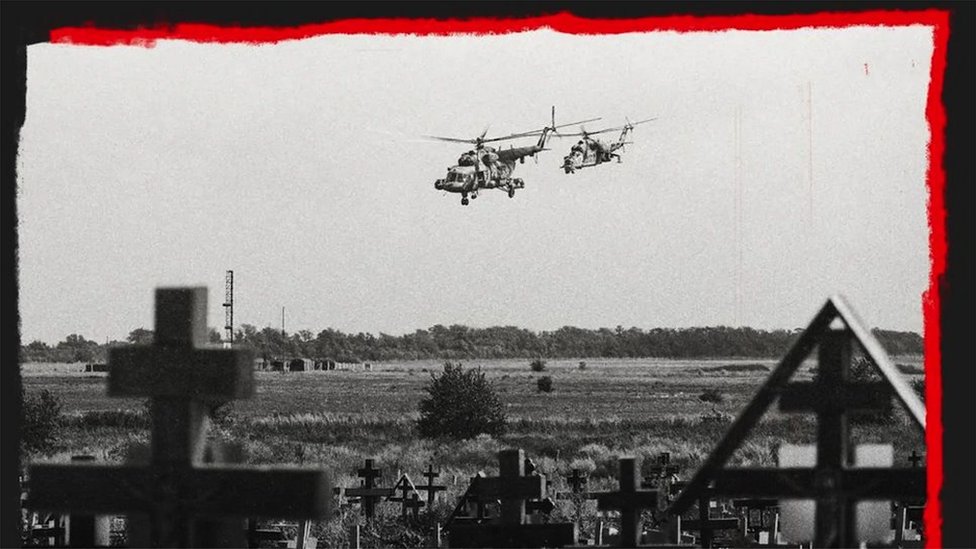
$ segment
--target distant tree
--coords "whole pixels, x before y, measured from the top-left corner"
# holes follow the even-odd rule
[[[64,341],[57,343],[57,349],[64,360],[70,362],[89,362],[93,360],[99,347],[97,342],[87,340],[82,336],[78,334],[70,334]]]
[[[140,327],[130,332],[126,339],[128,343],[139,345],[149,345],[153,343],[154,337],[154,331]]]
[[[480,369],[465,370],[460,363],[447,362],[441,375],[431,374],[431,383],[426,389],[428,396],[419,402],[420,417],[417,424],[420,435],[425,438],[446,437],[456,439],[468,439],[483,433],[495,436],[504,433],[506,419],[503,406],[492,385]]]
[[[21,396],[23,404],[23,414],[21,444],[25,453],[46,453],[51,450],[56,439],[62,420],[61,412],[63,403],[55,394],[46,389],[34,394],[26,394],[22,385],[21,388]]]
[[[552,377],[550,376],[544,376],[537,379],[537,390],[540,392],[544,392],[548,393],[552,391],[553,386]]]
[[[212,344],[222,343],[223,338],[221,334],[217,329],[213,327],[208,327],[208,342]]]
[[[546,361],[541,358],[536,358],[530,362],[530,367],[532,371],[536,372],[540,372],[545,371],[546,367]]]

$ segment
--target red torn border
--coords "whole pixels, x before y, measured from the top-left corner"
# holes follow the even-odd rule
[[[50,32],[49,41],[53,43],[92,46],[113,46],[122,45],[152,47],[161,39],[209,43],[272,44],[287,40],[297,40],[325,34],[399,34],[444,36],[455,34],[501,34],[549,28],[555,31],[574,34],[614,34],[651,31],[700,32],[735,30],[761,31],[809,28],[838,28],[858,26],[899,26],[924,25],[933,27],[933,52],[926,110],[929,131],[927,183],[929,191],[928,214],[931,269],[928,288],[922,297],[924,329],[927,419],[926,424],[927,499],[924,514],[925,548],[937,548],[942,546],[942,522],[940,494],[943,481],[943,448],[940,303],[939,289],[945,270],[946,250],[944,187],[945,175],[943,162],[945,114],[942,98],[949,27],[949,12],[941,10],[897,11],[876,11],[779,15],[699,16],[671,16],[624,19],[586,19],[568,13],[524,18],[417,19],[366,18],[350,19],[291,27],[231,27],[194,23],[161,24],[130,30],[99,28],[93,26],[56,28]]]

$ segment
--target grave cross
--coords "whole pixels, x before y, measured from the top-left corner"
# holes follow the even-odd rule
[[[481,501],[493,501],[497,499],[501,501],[500,510],[500,521],[505,524],[523,524],[525,516],[525,502],[529,499],[538,499],[544,497],[545,487],[545,478],[537,475],[525,475],[525,459],[523,449],[504,450],[499,453],[499,477],[486,477],[477,479],[475,495]]]
[[[580,474],[580,469],[573,469],[573,474],[566,477],[567,481],[571,487],[572,494],[577,494],[583,492],[583,486],[587,484],[588,476]]]
[[[925,495],[925,468],[858,467],[851,463],[848,413],[889,407],[891,394],[897,397],[916,426],[925,430],[924,405],[888,358],[880,344],[841,296],[831,296],[788,351],[670,507],[670,513],[683,513],[711,483],[712,494],[719,496],[814,500],[813,546],[826,548],[858,546],[859,542],[854,517],[857,502],[864,500],[901,500]],[[724,468],[732,455],[777,397],[783,411],[813,411],[817,417],[816,459],[812,467],[787,467],[776,469],[744,469]],[[882,380],[886,391],[876,391],[878,384],[853,382],[849,379],[852,341],[857,342]],[[818,374],[813,382],[790,382],[815,347],[818,354]]]
[[[380,488],[375,486],[375,480],[383,475],[381,470],[373,467],[374,459],[365,459],[365,466],[357,471],[359,477],[363,479],[359,488],[350,488],[345,490],[345,494],[349,497],[359,497],[361,501],[361,506],[367,518],[372,519],[375,515],[375,506],[377,501],[384,497],[388,497],[393,493],[393,489],[389,488]]]
[[[427,498],[428,510],[432,505],[437,491],[442,491],[446,490],[446,487],[442,485],[434,485],[434,479],[440,476],[440,470],[435,471],[432,464],[428,464],[428,470],[422,474],[427,480],[427,484],[416,487],[419,490],[423,490],[427,492]]]
[[[467,522],[452,522],[450,545],[454,547],[558,547],[575,544],[577,539],[576,526],[572,524],[525,524],[526,501],[543,498],[545,494],[545,476],[540,474],[526,475],[526,462],[523,449],[512,449],[499,452],[499,477],[475,477],[467,495],[479,502],[500,501],[500,512],[497,521],[492,524],[482,524]]]
[[[203,466],[210,404],[254,395],[252,354],[244,350],[203,348],[207,340],[206,287],[192,288],[162,288],[156,290],[155,336],[153,345],[110,348],[108,388],[110,396],[151,398],[151,457],[147,465],[104,466],[93,464],[66,465],[40,464],[31,467],[31,502],[36,508],[57,511],[82,511],[88,514],[147,514],[149,521],[149,541],[155,547],[193,547],[208,535],[198,524],[198,518],[266,516],[297,519],[326,517],[329,511],[329,481],[324,471],[308,469],[262,469],[227,466]]]
[[[851,336],[847,330],[829,330],[822,335],[818,346],[819,360],[818,378],[813,382],[795,382],[786,386],[780,397],[780,407],[787,411],[814,411],[818,418],[816,464],[815,468],[747,469],[724,469],[714,476],[714,493],[762,498],[816,499],[814,546],[819,547],[847,547],[859,545],[856,538],[855,503],[860,500],[907,499],[924,492],[926,470],[873,467],[848,468],[848,412],[852,410],[878,409],[888,404],[879,399],[862,394],[865,386],[847,381],[850,362]]]
[[[623,457],[618,459],[619,467],[619,490],[615,492],[608,492],[596,493],[599,510],[617,510],[620,514],[620,547],[637,547],[641,536],[641,526],[640,517],[642,509],[656,508],[658,499],[658,492],[654,490],[638,490],[639,467],[638,458],[632,457]]]
[[[402,513],[405,518],[409,510],[414,520],[419,519],[419,509],[425,506],[425,502],[419,500],[419,495],[417,492],[413,492],[403,503],[403,509]]]

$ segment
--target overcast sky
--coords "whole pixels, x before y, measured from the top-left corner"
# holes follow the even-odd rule
[[[436,324],[515,325],[536,330],[579,327],[744,325],[767,329],[802,327],[832,292],[844,293],[870,326],[920,331],[929,268],[925,178],[928,129],[924,113],[933,45],[931,27],[914,26],[752,32],[690,33],[659,32],[601,36],[564,35],[547,30],[487,37],[325,36],[271,45],[211,45],[162,40],[153,48],[37,44],[28,48],[27,115],[20,142],[18,193],[22,338],[53,343],[74,332],[96,340],[124,338],[134,327],[153,327],[153,288],[162,285],[207,285],[210,289],[210,325],[221,328],[224,272],[235,270],[236,322],[279,327],[282,305],[288,331],[325,329],[400,334]],[[486,192],[468,206],[432,187],[466,146],[418,139],[427,134],[473,138],[490,123],[489,137],[541,128],[555,104],[557,123],[600,116],[590,130],[656,115],[657,120],[637,127],[622,162],[565,175],[558,167],[574,139],[552,139],[549,150],[515,169],[527,186],[512,199],[497,191]]]

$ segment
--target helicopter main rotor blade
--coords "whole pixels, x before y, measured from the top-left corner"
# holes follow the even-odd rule
[[[561,124],[557,126],[551,126],[550,129],[554,130],[560,128],[574,125],[583,124],[595,121],[601,120],[601,118],[597,117],[599,118],[595,118],[569,123]]]
[[[447,137],[426,135],[422,137],[430,139],[438,140],[448,142],[475,144],[477,143],[477,139],[466,139]]]
[[[636,125],[655,120],[657,119],[657,117],[654,117],[650,118],[635,122],[628,122],[629,127],[630,126],[636,126]]]

